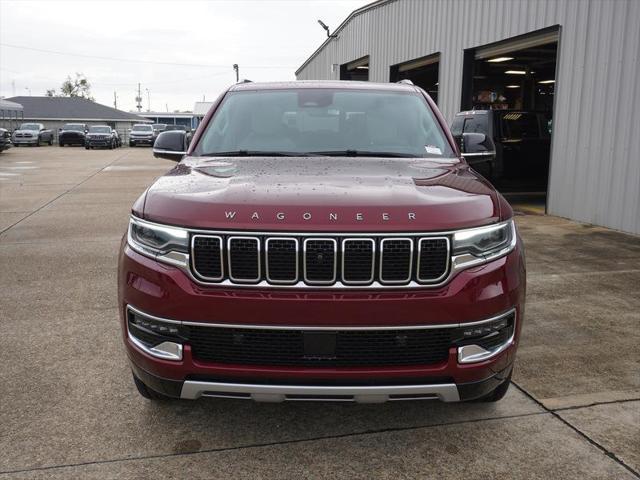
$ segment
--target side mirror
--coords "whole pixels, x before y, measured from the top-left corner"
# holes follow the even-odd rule
[[[496,153],[494,144],[491,138],[484,134],[480,133],[463,133],[461,139],[461,146],[462,156],[465,158],[473,159],[477,158],[478,160],[483,159],[488,160],[494,157]]]
[[[156,138],[153,148],[153,153],[155,157],[167,159],[179,162],[186,153],[187,148],[187,144],[185,132],[183,131],[174,130],[160,133]]]

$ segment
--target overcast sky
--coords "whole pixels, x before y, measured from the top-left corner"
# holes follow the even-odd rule
[[[365,4],[368,0],[290,0],[114,1],[50,1],[0,0],[0,96],[44,95],[47,89],[58,88],[66,76],[81,72],[90,80],[95,101],[112,106],[116,90],[119,109],[134,110],[138,82],[142,83],[143,109],[147,109],[147,88],[149,92],[151,111],[191,110],[195,101],[212,100],[227,86],[236,81],[231,64],[240,64],[240,77],[258,81],[295,79],[294,71],[327,37],[317,22],[319,18],[334,29],[355,9]],[[152,63],[164,62],[183,66]]]

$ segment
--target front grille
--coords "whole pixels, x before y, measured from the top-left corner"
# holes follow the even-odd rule
[[[275,283],[289,283],[296,282],[298,277],[298,243],[297,239],[291,238],[269,238],[266,242],[266,255],[267,277],[268,281]]]
[[[228,250],[229,278],[238,282],[256,282],[260,280],[260,257],[259,252],[260,246],[260,242],[258,238],[250,237],[230,237],[228,240]]]
[[[413,255],[412,240],[407,238],[400,239],[384,239],[381,243],[381,259],[380,278],[384,281],[390,283],[406,283],[411,277],[412,259]]]
[[[276,285],[295,285],[302,283],[312,286],[325,286],[339,285],[355,287],[373,285],[380,286],[425,285],[436,284],[446,278],[449,271],[450,257],[449,238],[445,236],[421,237],[417,235],[404,237],[386,237],[382,235],[358,236],[339,235],[322,237],[292,235],[286,236],[263,234],[252,236],[220,232],[211,235],[202,233],[192,235],[192,270],[196,278],[211,283],[224,281],[237,284],[257,284],[261,282]]]
[[[308,283],[325,284],[330,284],[334,282],[336,278],[336,260],[337,242],[333,239],[307,239],[304,243],[304,259],[305,279]]]
[[[195,360],[225,364],[276,366],[341,367],[391,366],[429,365],[446,361],[451,343],[452,329],[379,330],[320,332],[311,332],[296,330],[276,330],[190,326],[188,335]],[[309,342],[308,336],[326,336],[319,342],[325,342],[327,348],[319,354],[313,342]]]

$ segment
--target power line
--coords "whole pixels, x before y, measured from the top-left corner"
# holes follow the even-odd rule
[[[128,59],[104,56],[91,55],[78,53],[64,52],[55,50],[51,50],[10,44],[0,43],[0,46],[5,47],[51,54],[97,59],[111,61],[158,65],[164,65],[188,67],[224,68],[229,68],[229,65],[196,64],[192,63],[185,63],[163,62],[147,60]],[[297,68],[293,66],[275,65],[255,65],[251,66],[245,66],[249,68],[279,68],[286,69]]]

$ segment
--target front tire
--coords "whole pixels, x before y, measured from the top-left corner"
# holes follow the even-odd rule
[[[510,373],[508,377],[497,387],[493,391],[486,395],[476,400],[477,402],[488,403],[492,403],[497,402],[504,398],[508,391],[511,381],[512,373]]]
[[[152,401],[166,401],[171,398],[155,391],[150,388],[139,379],[132,373],[134,383],[140,395],[145,398]]]
[[[64,143],[59,143],[59,147],[64,147]]]

